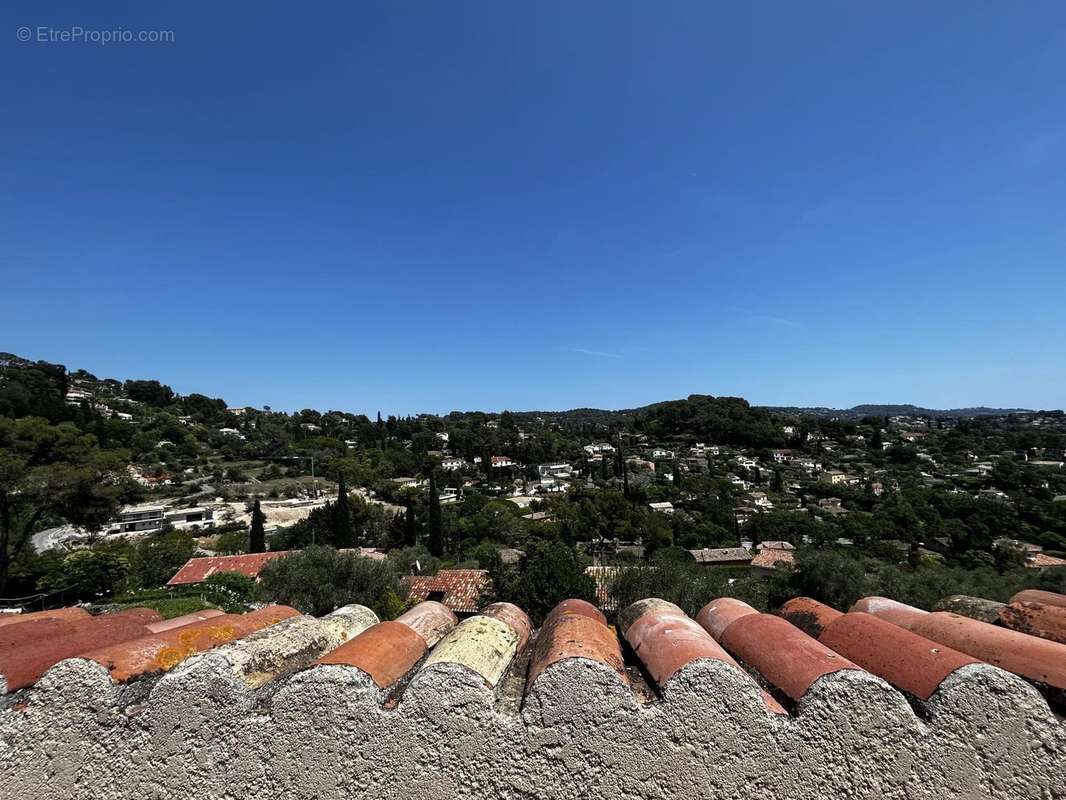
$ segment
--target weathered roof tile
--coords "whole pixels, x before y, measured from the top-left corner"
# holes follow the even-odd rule
[[[203,582],[216,573],[236,572],[255,579],[266,564],[275,559],[287,556],[292,551],[270,551],[270,552],[225,556],[198,557],[189,559],[168,582],[167,586],[173,586]]]
[[[296,610],[286,606],[273,605],[245,614],[225,614],[195,621],[148,635],[80,653],[79,657],[95,661],[104,666],[117,683],[124,683],[150,675],[167,672],[192,655],[235,640],[298,614]]]
[[[1066,645],[1066,606],[1058,606],[1030,601],[1018,601],[1005,606],[1000,611],[998,620],[1005,627]]]
[[[602,614],[593,605],[581,600],[567,600],[559,604],[549,613],[537,636],[529,669],[527,689],[533,686],[541,675],[552,666],[567,659],[581,659],[602,665],[615,672],[623,683],[627,682],[621,650],[617,636],[613,630],[606,625]]]
[[[948,612],[929,612],[882,598],[865,598],[854,605],[851,611],[864,611],[932,640],[1029,679],[1061,689],[1066,688],[1066,645],[989,624]]]
[[[20,646],[0,649],[0,693],[10,692],[33,685],[46,671],[57,663],[92,648],[110,645],[144,636],[149,632],[135,617],[119,614],[110,614],[79,620],[73,623],[73,629],[64,635],[54,638],[39,639]]]
[[[806,634],[780,617],[760,613],[747,606],[747,613],[738,600],[727,604],[718,599],[700,611],[699,622],[711,632],[720,631],[716,638],[729,651],[735,654],[793,700],[799,700],[813,683],[824,676],[843,670],[860,670],[858,666]]]

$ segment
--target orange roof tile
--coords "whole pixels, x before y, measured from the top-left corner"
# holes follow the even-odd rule
[[[490,580],[487,570],[469,569],[439,570],[435,576],[405,576],[402,581],[408,586],[408,597],[420,601],[430,599],[435,593],[440,596],[432,598],[440,601],[455,613],[468,614],[476,612],[482,595],[489,588]]]
[[[289,555],[293,551],[272,551],[271,552],[226,556],[196,557],[186,562],[168,582],[167,586],[173,586],[203,582],[214,574],[226,572],[236,572],[255,579],[266,564],[271,560]]]

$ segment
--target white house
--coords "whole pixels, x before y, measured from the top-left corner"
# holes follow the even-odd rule
[[[465,463],[462,458],[454,457],[446,457],[441,460],[441,468],[446,470],[453,471],[461,469]]]
[[[663,502],[654,502],[648,504],[650,508],[658,512],[669,514],[674,513],[674,508],[671,502],[665,501]]]

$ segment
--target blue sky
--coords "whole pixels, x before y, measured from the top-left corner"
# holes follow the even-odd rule
[[[697,393],[743,396],[756,403],[848,406],[862,402],[1066,407],[1066,6],[1060,2],[814,3],[491,2],[48,4],[14,1],[0,9],[0,153],[0,348],[117,377],[151,377],[240,404],[375,412],[625,407]],[[173,43],[38,42],[38,30],[72,28],[173,31]]]

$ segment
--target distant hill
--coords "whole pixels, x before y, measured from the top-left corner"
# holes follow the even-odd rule
[[[949,409],[931,409],[908,404],[863,404],[846,409],[838,409],[823,407],[784,407],[772,406],[762,407],[776,414],[800,416],[835,417],[850,419],[858,419],[870,416],[920,416],[934,419],[949,418],[964,418],[988,416],[1004,416],[1010,414],[1036,413],[1033,409],[976,407]]]

